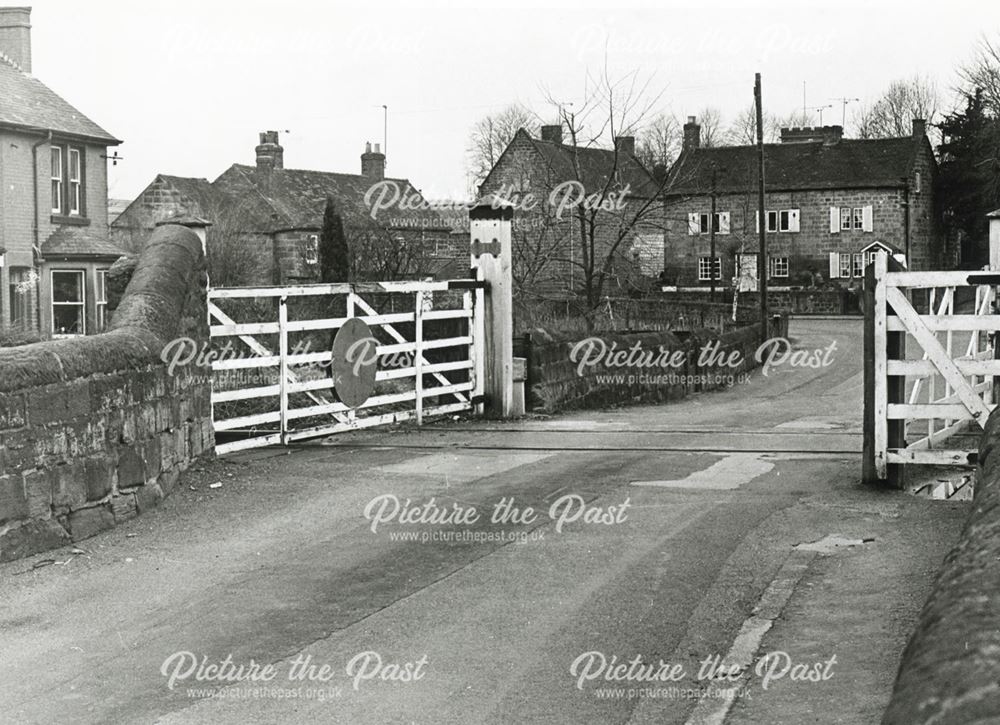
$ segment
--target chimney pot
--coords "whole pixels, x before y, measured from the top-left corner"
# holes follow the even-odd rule
[[[31,59],[30,15],[31,7],[0,7],[0,52],[20,67],[25,73],[31,73],[32,66]]]
[[[554,125],[545,125],[541,127],[540,132],[541,140],[557,144],[562,144],[562,124],[556,124]]]
[[[268,177],[273,169],[283,169],[283,148],[279,143],[279,135],[277,131],[266,131],[259,134],[260,143],[255,147],[257,170]]]
[[[374,150],[372,150],[372,143],[366,143],[365,151],[361,156],[361,175],[373,180],[380,181],[384,179],[385,171],[385,155],[381,152],[379,143],[374,145]]]

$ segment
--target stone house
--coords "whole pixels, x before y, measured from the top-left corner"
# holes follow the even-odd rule
[[[765,220],[757,218],[758,159],[756,146],[702,147],[696,117],[690,117],[685,125],[682,151],[670,172],[666,191],[667,227],[664,267],[666,283],[682,288],[709,286],[713,270],[718,284],[727,288],[738,278],[742,290],[756,290],[759,223],[765,224],[770,287],[810,286],[828,281],[843,286],[859,286],[864,267],[874,253],[876,243],[894,250],[909,268],[917,270],[953,266],[955,261],[943,248],[943,237],[933,211],[936,163],[923,120],[914,119],[910,137],[863,140],[846,139],[840,126],[782,129],[780,143],[765,145]],[[714,260],[710,254],[713,228],[716,248]],[[714,195],[715,216],[710,218]]]
[[[255,262],[252,276],[236,281],[240,284],[290,284],[314,282],[319,280],[318,244],[327,197],[332,199],[343,221],[356,264],[354,272],[358,279],[466,276],[468,265],[467,250],[457,257],[450,243],[451,229],[407,179],[385,178],[385,154],[369,144],[361,156],[361,174],[351,174],[284,168],[284,151],[276,131],[261,132],[254,166],[234,164],[213,181],[159,174],[112,224],[112,236],[123,246],[138,250],[158,223],[177,217],[197,217],[213,222],[208,233],[208,254],[251,254]]]
[[[562,125],[542,126],[539,139],[520,128],[499,158],[479,188],[479,196],[495,195],[515,203],[513,238],[513,272],[516,292],[558,297],[580,293],[583,283],[584,252],[576,204],[587,204],[586,198],[606,203],[593,218],[594,259],[599,263],[611,256],[611,273],[602,293],[615,297],[633,292],[658,275],[663,265],[663,208],[658,196],[660,184],[635,156],[635,139],[630,136],[618,137],[612,150],[564,143]]]
[[[49,336],[89,334],[102,330],[106,323],[105,272],[124,252],[108,241],[107,202],[107,148],[122,143],[32,76],[30,7],[0,7],[0,327],[12,327]]]

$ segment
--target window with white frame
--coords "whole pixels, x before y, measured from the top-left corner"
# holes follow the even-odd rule
[[[783,210],[770,210],[766,211],[766,231],[770,233],[779,233],[800,232],[800,209],[785,209]],[[759,223],[757,226],[759,232]]]
[[[709,213],[693,213],[689,214],[689,234],[693,235],[708,234],[713,231],[717,234],[730,234],[730,212],[717,212],[713,215]]]
[[[840,227],[842,231],[849,231],[851,228],[851,208],[847,207],[842,207],[840,210]]]
[[[863,208],[853,208],[853,230],[864,230],[864,212]]]
[[[718,257],[711,257],[705,256],[698,259],[698,277],[699,281],[711,281],[714,268],[714,280],[721,280],[722,276],[721,265],[721,259]]]
[[[83,270],[51,270],[52,334],[57,336],[80,335],[85,334],[86,330],[85,315],[86,299],[85,292],[85,276]]]
[[[839,262],[840,266],[839,275],[842,278],[849,278],[851,275],[851,255],[846,253],[839,254]]]
[[[82,171],[81,154],[80,149],[70,147],[68,151],[68,210],[70,215],[77,216],[81,214],[82,208]]]
[[[787,278],[789,275],[789,261],[788,257],[769,257],[769,276],[773,278]]]
[[[67,145],[51,145],[51,210],[53,215],[72,217],[82,217],[86,216],[85,161],[83,148]]]
[[[97,333],[105,330],[107,326],[107,277],[108,269],[97,269],[95,281],[95,296]]]
[[[792,231],[794,225],[793,222],[793,214],[792,210],[783,210],[779,212],[779,232],[787,232]]]
[[[11,267],[9,274],[9,303],[11,326],[25,328],[31,324],[31,302],[37,283],[38,276],[34,269],[29,267]]]
[[[53,214],[61,214],[63,209],[63,148],[59,146],[51,146],[51,177],[52,199],[51,209]]]
[[[863,255],[859,253],[854,253],[852,256],[853,276],[856,278],[860,278],[864,276],[864,268]]]
[[[307,239],[305,247],[304,256],[305,263],[309,265],[314,265],[318,263],[318,250],[319,236],[315,234],[311,234]]]

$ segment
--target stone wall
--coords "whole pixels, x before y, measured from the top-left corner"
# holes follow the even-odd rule
[[[175,487],[178,476],[196,457],[213,449],[209,374],[204,368],[188,367],[169,375],[159,356],[164,345],[179,335],[207,341],[204,260],[198,235],[187,229],[174,225],[157,228],[137,263],[107,332],[99,335],[47,341],[16,348],[0,349],[0,561],[7,561],[85,538],[152,508]]]
[[[991,415],[981,438],[973,507],[959,542],[949,554],[937,576],[932,593],[921,614],[916,630],[904,651],[892,698],[882,723],[894,725],[917,725],[933,723],[953,723],[996,722],[1000,707],[1000,613],[996,598],[997,584],[1000,580],[1000,413],[999,409]]]
[[[779,313],[784,312],[797,315],[822,314],[843,314],[858,313],[856,297],[853,301],[849,291],[837,286],[829,287],[776,290],[768,288],[768,302],[769,310]],[[664,298],[677,304],[706,303],[710,292],[706,291],[681,291],[664,293]],[[756,316],[759,303],[759,294],[755,292],[744,292],[739,294],[738,305],[738,320],[743,320],[745,315]],[[716,291],[716,299],[725,301],[731,307],[733,293],[732,288]]]
[[[610,349],[629,350],[638,344],[641,350],[653,353],[683,351],[683,364],[676,366],[588,366],[580,374],[579,363],[582,352],[574,360],[573,349],[582,342],[580,336],[558,339],[540,329],[517,339],[514,355],[527,358],[526,404],[528,409],[554,412],[565,409],[602,407],[621,404],[662,402],[680,399],[691,393],[725,387],[738,381],[739,375],[758,366],[754,355],[761,341],[760,323],[721,333],[709,330],[697,330],[687,334],[664,332],[595,335]],[[718,350],[724,357],[735,351],[740,353],[741,364],[732,367],[713,364],[699,365],[700,351],[718,341]],[[783,315],[774,318],[769,324],[768,337],[787,337],[788,319]]]

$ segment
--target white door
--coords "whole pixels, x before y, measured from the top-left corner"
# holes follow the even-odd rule
[[[758,288],[757,254],[741,254],[737,255],[738,267],[736,281],[736,286],[739,292],[755,292]]]

